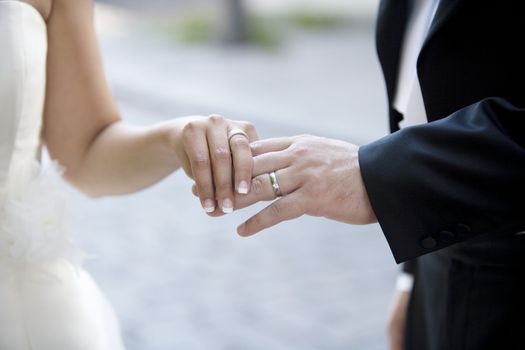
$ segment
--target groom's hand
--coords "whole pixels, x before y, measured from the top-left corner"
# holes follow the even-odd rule
[[[254,166],[251,192],[245,196],[237,196],[235,200],[237,210],[261,201],[277,200],[238,227],[238,233],[243,236],[249,236],[286,220],[290,220],[304,215],[321,216],[343,222],[357,224],[368,224],[376,221],[361,175],[358,159],[358,146],[337,140],[310,136],[298,136],[258,141],[252,144],[252,152],[254,157]]]
[[[212,115],[208,117],[191,117],[178,119],[184,124],[175,140],[182,144],[174,148],[179,150],[178,158],[187,175],[195,181],[194,193],[200,198],[201,204],[207,213],[213,216],[218,216],[232,212],[234,207],[235,192],[239,195],[244,195],[249,192],[251,184],[253,161],[250,147],[250,143],[258,139],[256,131],[251,123],[230,120],[218,115]]]

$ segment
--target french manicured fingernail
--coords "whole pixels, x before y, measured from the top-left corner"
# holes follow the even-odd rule
[[[241,181],[239,184],[238,189],[238,193],[241,194],[247,194],[249,190],[248,187],[248,183],[245,181]]]
[[[215,202],[213,200],[209,199],[208,199],[204,201],[204,209],[206,213],[211,213],[215,211]]]
[[[228,199],[224,199],[222,205],[222,209],[223,213],[228,214],[232,213],[233,211],[233,204],[232,200]]]

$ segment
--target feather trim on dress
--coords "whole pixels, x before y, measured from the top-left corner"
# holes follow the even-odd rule
[[[72,241],[68,217],[62,177],[63,170],[56,161],[45,165],[34,162],[31,179],[25,186],[21,186],[13,193],[7,192],[0,208],[0,259],[19,264],[40,266],[62,260],[68,261],[78,266],[82,263],[84,256],[82,252]]]

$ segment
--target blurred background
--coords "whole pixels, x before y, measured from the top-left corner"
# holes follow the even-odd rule
[[[149,190],[127,197],[91,200],[71,191],[74,223],[80,245],[93,257],[85,264],[116,308],[120,318],[127,347],[131,350],[299,350],[386,349],[386,319],[397,267],[379,227],[345,225],[323,219],[306,217],[279,225],[247,240],[235,234],[236,226],[260,209],[262,205],[218,219],[208,218],[191,194],[191,183],[180,171]],[[307,133],[336,138],[362,144],[387,134],[386,96],[374,46],[374,23],[378,0],[101,0],[96,2],[96,24],[109,81],[125,119],[135,124],[148,124],[183,115],[219,113],[233,119],[251,120],[262,138]]]

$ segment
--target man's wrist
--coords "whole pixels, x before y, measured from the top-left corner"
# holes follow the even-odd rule
[[[365,209],[367,211],[368,217],[367,223],[375,223],[378,221],[370,201],[366,187],[364,181],[360,166],[359,159],[359,151],[360,147],[358,147],[355,156],[354,161],[354,165],[358,171],[359,181],[361,187],[362,195],[362,205]]]

